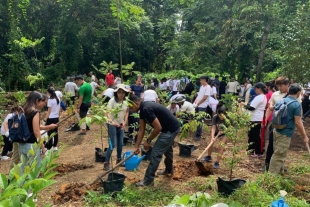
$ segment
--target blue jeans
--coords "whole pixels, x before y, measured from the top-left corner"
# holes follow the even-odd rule
[[[198,125],[196,131],[196,138],[199,138],[200,139],[202,135],[202,121],[201,119],[201,124]],[[198,107],[197,110],[198,114],[200,112],[206,112],[206,108],[204,108]]]
[[[117,151],[117,158],[120,159],[122,154],[122,150],[124,135],[124,130],[119,127],[116,127],[112,125],[108,124],[108,134],[111,141],[112,146],[110,146],[109,147],[106,154],[106,161],[109,162],[112,152],[111,148],[114,149],[116,145]],[[110,141],[109,144],[110,145]]]
[[[23,173],[26,166],[31,166],[34,161],[37,160],[37,163],[36,168],[40,168],[41,163],[42,159],[41,154],[41,149],[39,146],[39,145],[32,143],[19,143],[19,147],[18,149],[21,161],[23,160],[22,157],[24,157],[25,161],[25,163],[22,163],[21,169],[21,173]],[[32,149],[35,151],[34,155],[28,152]]]
[[[173,132],[161,133],[157,139],[152,149],[151,158],[150,163],[146,171],[145,175],[144,180],[147,183],[152,183],[155,177],[155,173],[157,170],[163,155],[165,155],[165,159],[164,161],[166,168],[167,171],[170,172],[173,170],[173,147],[174,140],[177,135],[179,131],[179,128],[177,131]]]

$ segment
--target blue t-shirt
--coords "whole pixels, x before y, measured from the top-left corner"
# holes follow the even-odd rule
[[[131,89],[135,94],[137,96],[140,98],[140,94],[144,92],[144,88],[142,86],[138,85],[138,86],[134,84],[133,83],[130,87]]]
[[[289,137],[293,137],[292,136],[295,130],[296,126],[295,127],[295,122],[294,117],[297,116],[301,116],[301,104],[297,101],[288,105],[287,114],[288,122],[285,128],[281,130],[277,129],[275,130],[279,133],[283,135],[285,135]],[[284,99],[287,102],[294,100],[296,100],[296,99],[290,96],[289,96]]]
[[[252,100],[256,97],[257,93],[256,95],[254,87],[252,87],[249,94],[250,95],[249,102],[254,101]]]

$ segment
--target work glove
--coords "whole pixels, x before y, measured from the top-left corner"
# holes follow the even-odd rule
[[[197,108],[197,104],[194,103],[193,106],[195,108]]]
[[[5,134],[6,137],[9,137],[9,131],[6,131]]]

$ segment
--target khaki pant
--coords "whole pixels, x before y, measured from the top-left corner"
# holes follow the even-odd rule
[[[14,164],[18,164],[20,162],[19,149],[19,143],[15,142],[13,144],[13,154],[10,161],[10,171],[14,166]]]
[[[279,133],[274,130],[273,132],[274,138],[274,152],[271,158],[269,169],[269,172],[273,174],[280,174],[281,172],[282,167],[284,166],[284,162],[287,155],[287,152],[289,148],[291,140],[291,138],[285,135],[283,135]]]

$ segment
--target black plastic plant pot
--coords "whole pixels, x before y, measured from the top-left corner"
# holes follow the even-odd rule
[[[246,181],[241,179],[237,179],[230,181],[228,181],[221,179],[219,176],[216,182],[217,182],[218,190],[218,192],[224,196],[228,196],[232,194],[234,191],[243,186],[246,182]]]
[[[178,143],[179,147],[179,156],[186,157],[190,157],[192,152],[196,149],[194,145],[187,145]]]
[[[100,178],[101,181],[103,186],[104,192],[105,193],[119,192],[122,191],[126,177],[125,175],[120,173],[112,172],[113,173],[109,173],[108,176],[107,180],[105,182],[104,180]]]
[[[95,148],[95,161],[98,162],[105,162],[106,154],[108,148],[105,148],[103,152],[102,149],[98,148]]]
[[[143,150],[141,150],[141,156],[146,155],[143,159],[143,160],[148,161],[150,161],[151,160],[152,148],[151,146],[147,152],[146,152]]]

